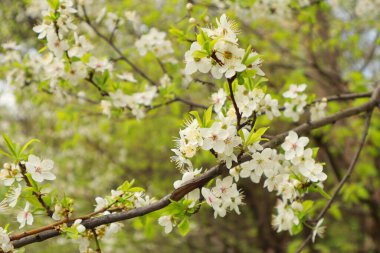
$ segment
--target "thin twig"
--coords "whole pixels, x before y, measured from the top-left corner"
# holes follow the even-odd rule
[[[234,96],[232,84],[234,80],[236,77],[236,75],[232,77],[227,79],[230,93],[230,97],[232,101],[234,107],[237,120],[237,126],[236,126],[238,130],[240,129],[241,121],[241,114],[238,107],[237,103]]]

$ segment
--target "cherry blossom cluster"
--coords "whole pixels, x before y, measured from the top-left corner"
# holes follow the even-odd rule
[[[242,203],[243,196],[237,188],[237,184],[233,182],[233,177],[229,176],[222,179],[216,178],[216,183],[214,187],[210,189],[203,187],[202,190],[202,194],[207,204],[214,209],[214,217],[216,218],[217,216],[224,217],[228,210],[234,210],[237,214],[241,214],[240,213],[239,207]]]
[[[43,11],[43,20],[42,24],[36,26],[32,29],[39,34],[38,39],[46,39],[46,46],[50,52],[45,53],[44,57],[34,55],[31,57],[36,58],[37,66],[36,73],[39,73],[38,69],[43,71],[46,79],[50,80],[50,87],[55,88],[60,80],[65,80],[69,81],[71,85],[76,85],[80,81],[87,77],[89,71],[102,73],[107,70],[111,70],[112,66],[107,59],[99,59],[90,55],[93,46],[84,35],[77,34],[77,27],[74,23],[74,18],[73,14],[77,13],[72,1],[68,0],[62,1],[52,1],[49,11]]]
[[[278,154],[277,150],[267,148],[259,152],[252,153],[252,160],[244,163],[235,169],[229,171],[236,179],[250,177],[251,181],[255,183],[259,183],[263,175],[265,179],[263,186],[270,192],[275,191],[280,198],[279,204],[277,206],[277,215],[274,216],[273,223],[278,232],[288,230],[292,233],[293,225],[298,226],[300,221],[299,217],[303,210],[303,204],[298,202],[308,190],[311,185],[318,187],[322,187],[322,182],[326,180],[327,176],[323,171],[323,166],[315,161],[313,157],[313,150],[309,148],[305,149],[309,141],[307,137],[299,137],[295,132],[291,131],[281,146],[285,154]]]
[[[144,109],[150,106],[153,100],[157,95],[157,88],[154,86],[148,86],[144,92],[137,92],[130,95],[125,94],[121,89],[119,89],[112,93],[110,93],[111,102],[104,100],[102,102],[103,113],[110,116],[111,111],[110,110],[111,106],[118,108],[128,108],[131,112],[137,119],[142,119],[145,115],[145,111]]]
[[[236,100],[237,105],[240,111],[243,118],[247,118],[251,117],[254,112],[257,116],[265,114],[271,121],[275,117],[279,117],[280,113],[277,99],[273,99],[270,94],[265,94],[264,89],[256,88],[250,89],[243,85],[239,85],[236,90],[234,95]],[[219,89],[219,91],[211,95],[212,102],[214,105],[214,110],[219,113],[224,105],[227,101],[227,92],[223,89]]]
[[[201,170],[194,169],[191,160],[196,156],[198,151],[209,151],[229,169],[230,176],[216,179],[215,186],[195,190],[186,196],[191,206],[197,205],[201,201],[200,197],[204,198],[205,202],[213,208],[215,217],[224,217],[228,211],[234,210],[239,214],[239,207],[243,202],[243,198],[237,186],[237,182],[242,178],[250,178],[253,183],[259,183],[263,177],[263,186],[270,192],[275,191],[279,199],[273,219],[273,225],[278,232],[287,231],[292,234],[300,232],[307,213],[312,203],[308,200],[304,200],[305,194],[311,191],[319,191],[323,196],[323,183],[327,177],[323,170],[322,164],[315,161],[316,150],[306,147],[309,142],[308,137],[299,137],[296,132],[290,131],[282,146],[283,152],[279,152],[275,149],[263,148],[264,137],[267,127],[256,129],[256,118],[265,115],[270,120],[281,115],[277,100],[265,93],[265,87],[260,89],[264,74],[260,69],[261,61],[257,54],[250,51],[239,49],[237,45],[236,28],[235,24],[222,15],[215,29],[201,29],[196,42],[193,42],[189,51],[185,53],[186,74],[192,74],[198,71],[202,73],[210,72],[213,77],[217,79],[224,77],[228,80],[226,84],[211,96],[213,106],[207,109],[201,118],[198,112],[190,112],[191,118],[187,120],[186,127],[179,131],[179,137],[176,141],[176,148],[172,150],[175,154],[172,158],[183,174],[182,180],[175,181],[175,188],[181,187],[185,183],[201,174]],[[282,97],[286,98],[284,115],[298,121],[300,115],[305,112],[307,95],[302,93],[306,88],[306,84],[297,85],[292,84]],[[169,233],[177,225],[178,217],[170,214],[163,216],[159,219],[159,224],[165,227],[165,232]],[[322,117],[326,106],[326,101],[322,100],[311,107],[311,116],[312,120]],[[248,161],[239,164],[238,158],[244,156],[249,157]],[[244,64],[248,57],[250,64]]]
[[[151,28],[148,33],[141,36],[135,43],[135,45],[138,50],[140,55],[143,56],[147,54],[148,52],[152,52],[155,56],[159,58],[165,62],[172,62],[176,61],[170,56],[174,53],[172,45],[170,41],[165,39],[167,33],[159,31],[155,28]]]
[[[50,181],[56,179],[56,176],[51,172],[54,166],[53,161],[48,159],[41,160],[40,158],[34,155],[29,155],[28,160],[26,161],[22,161],[17,164],[13,164],[5,163],[2,170],[0,172],[0,179],[8,189],[3,203],[7,206],[12,208],[16,207],[21,194],[25,194],[24,191],[26,186],[31,187],[33,181],[35,183],[41,183],[46,180]],[[22,228],[26,225],[32,225],[34,221],[32,205],[26,200],[24,209],[17,214],[17,221],[20,225],[19,228]]]
[[[203,28],[199,28],[201,32],[196,41],[191,44],[190,50],[185,53],[185,63],[186,61],[185,74],[190,75],[198,71],[202,73],[206,73],[210,72],[215,79],[219,79],[224,76],[227,78],[232,78],[235,74],[243,71],[249,68],[250,69],[255,70],[257,75],[264,75],[260,68],[261,61],[259,57],[256,57],[257,53],[251,52],[247,56],[245,50],[238,47],[238,40],[237,35],[238,29],[236,23],[227,19],[227,17],[224,13],[217,22],[217,26],[215,29]],[[206,35],[212,42],[205,45]],[[246,58],[253,59],[249,63],[245,62]]]
[[[155,199],[145,194],[142,188],[136,187],[132,191],[128,188],[126,192],[120,188],[117,190],[111,190],[111,195],[104,198],[102,197],[96,197],[95,199],[96,205],[94,211],[96,212],[103,211],[102,214],[104,214],[104,212],[109,213],[109,208],[121,208],[121,209],[145,206],[155,202]]]
[[[198,150],[213,150],[220,161],[225,161],[228,167],[231,167],[233,161],[237,161],[237,157],[234,151],[242,142],[241,138],[238,136],[236,128],[236,117],[232,108],[231,108],[226,115],[218,114],[213,122],[209,122],[209,126],[200,127],[198,120],[194,119],[189,121],[187,127],[184,129],[180,130],[180,138],[177,139],[177,148],[171,150],[177,155],[172,157],[172,160],[176,162],[179,168],[182,168],[186,165],[191,168],[192,164],[189,159],[195,156]]]

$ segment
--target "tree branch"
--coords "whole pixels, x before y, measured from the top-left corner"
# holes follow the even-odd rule
[[[114,222],[126,220],[145,215],[163,208],[170,204],[170,200],[178,201],[188,193],[197,188],[203,187],[206,184],[212,179],[223,173],[229,171],[224,163],[222,163],[213,167],[201,175],[189,181],[184,185],[169,194],[158,201],[146,206],[133,209],[132,210],[113,213],[99,217],[94,217],[83,221],[82,223],[87,229],[91,229],[101,225],[109,224]],[[347,109],[320,120],[302,124],[299,126],[291,129],[299,134],[315,129],[319,128],[345,118],[360,114],[360,113],[372,110],[379,105],[380,91],[380,84],[373,92],[370,101],[359,106]],[[53,237],[59,236],[60,232],[54,228],[34,234],[29,233],[29,235],[12,241],[15,248],[19,248],[26,245],[46,240]],[[279,134],[263,145],[264,148],[273,148],[279,145],[285,138],[288,134],[289,131]],[[232,168],[251,159],[251,155],[243,155],[238,162],[233,163]]]
[[[231,78],[227,78],[230,93],[230,97],[232,101],[234,107],[237,120],[237,124],[236,128],[239,130],[240,129],[241,119],[241,114],[239,110],[239,108],[236,101],[234,96],[232,84],[236,77],[236,75],[235,75]]]

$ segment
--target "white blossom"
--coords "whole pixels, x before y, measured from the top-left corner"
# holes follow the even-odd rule
[[[310,117],[311,121],[315,121],[324,118],[326,114],[327,101],[326,99],[322,99],[322,101],[317,103],[316,103],[310,107]]]
[[[86,229],[84,225],[81,224],[82,220],[83,219],[76,219],[72,225],[71,227],[76,229],[79,232],[77,233],[81,233],[85,232]]]
[[[10,190],[6,195],[6,201],[10,207],[15,207],[21,194],[22,188],[20,184],[17,185],[19,186],[10,188]]]
[[[292,131],[290,131],[284,142],[281,146],[284,149],[285,153],[285,159],[288,160],[292,160],[294,157],[302,155],[304,151],[304,147],[308,144],[309,140],[307,137],[302,137],[298,138],[298,136],[296,132]]]
[[[20,224],[19,228],[21,229],[22,228],[26,225],[24,224],[31,225],[32,225],[34,220],[32,213],[29,211],[30,205],[29,201],[28,203],[27,201],[25,207],[21,212],[19,212],[17,216],[17,220]]]
[[[83,35],[78,36],[78,35],[75,31],[74,36],[75,40],[75,44],[74,47],[70,48],[68,51],[68,55],[70,58],[75,56],[80,58],[81,57],[85,54],[89,52],[94,48],[92,44],[88,41],[86,37]]]
[[[115,75],[120,79],[126,81],[134,83],[138,82],[137,81],[134,76],[133,73],[128,72],[124,72],[126,73],[120,74]]]
[[[172,216],[168,216],[168,215],[166,216],[161,216],[158,221],[159,225],[163,226],[165,229],[165,233],[170,233],[175,225],[172,220],[173,219]]]
[[[47,39],[47,46],[51,52],[53,52],[56,57],[61,58],[62,58],[63,55],[65,51],[66,51],[69,49],[69,45],[67,41],[68,40],[61,40],[53,30],[52,30],[48,32],[46,37]]]
[[[302,92],[306,89],[307,85],[305,84],[298,85],[292,84],[287,91],[283,93],[283,97],[288,98],[295,98]]]
[[[193,42],[190,48],[190,50],[185,53],[185,63],[186,61],[185,74],[190,75],[198,71],[202,73],[206,73],[210,71],[212,66],[210,58],[206,57],[200,58],[192,56],[194,52],[202,49],[202,48],[197,42]]]
[[[219,71],[224,74],[226,78],[230,78],[234,76],[237,72],[241,72],[245,70],[246,66],[242,63],[242,59],[245,53],[245,51],[234,44],[230,42],[221,40],[215,44],[216,56],[217,58],[223,62],[223,64],[220,68]]]
[[[325,226],[321,226],[324,220],[323,218],[319,220],[316,225],[313,229],[312,236],[312,241],[314,244],[315,240],[315,239],[317,235],[322,238],[326,228]]]
[[[56,180],[56,176],[50,171],[52,170],[54,166],[54,162],[53,161],[48,159],[42,160],[38,157],[34,155],[29,155],[28,160],[29,161],[25,162],[26,171],[31,174],[31,177],[37,182],[42,182],[45,180]]]
[[[0,174],[0,180],[3,181],[4,185],[7,186],[11,186],[14,182],[18,182],[22,180],[22,176],[21,171],[18,165],[6,163],[3,165],[3,169],[1,169]]]
[[[101,72],[102,73],[107,70],[111,70],[112,68],[112,66],[107,59],[103,59],[103,60],[93,57],[92,57],[88,60],[90,61],[86,64],[91,68],[93,69],[97,72]]]
[[[227,95],[224,89],[219,89],[218,92],[212,94],[211,98],[214,105],[214,107],[213,107],[216,112],[220,112],[222,107],[224,104],[227,98]]]
[[[101,197],[96,197],[95,200],[96,202],[96,206],[94,211],[97,212],[105,208],[109,205],[107,200]]]

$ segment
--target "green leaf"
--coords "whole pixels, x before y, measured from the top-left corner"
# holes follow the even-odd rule
[[[0,149],[0,154],[4,155],[10,158],[12,158],[14,157],[10,154]]]
[[[207,42],[205,41],[209,41],[209,39],[206,33],[201,29],[199,29],[199,34],[197,36],[197,41],[203,48],[203,45]]]
[[[261,136],[266,132],[269,127],[261,127],[263,128],[259,128],[257,131],[253,131],[255,130],[253,127],[250,133],[247,138],[246,145],[248,146],[262,139]]]
[[[342,218],[342,214],[339,208],[338,204],[334,204],[330,207],[329,212],[336,220],[341,220]]]
[[[246,60],[244,64],[247,66],[251,65],[251,64],[260,58],[260,55],[258,54],[255,55],[247,59]]]
[[[306,212],[311,211],[309,210],[313,207],[314,201],[310,200],[307,200],[302,203],[303,206],[303,210],[306,214]]]
[[[41,141],[37,139],[32,139],[28,141],[21,149],[19,153],[19,156],[21,156],[28,147],[35,142],[39,142],[38,143]]]
[[[203,127],[210,127],[212,122],[212,115],[213,109],[212,111],[212,106],[211,106],[204,112],[203,117]]]
[[[127,179],[126,181],[124,181],[122,185],[121,185],[116,189],[121,190],[125,192],[129,190],[132,185],[131,184]]]
[[[62,228],[61,231],[69,238],[73,239],[77,239],[78,237],[78,232],[76,228],[72,227],[68,227],[66,228]]]
[[[319,147],[316,147],[312,148],[312,157],[315,158],[316,158],[317,154],[319,150]]]
[[[181,236],[185,236],[189,233],[190,229],[190,224],[188,220],[188,217],[186,217],[179,223],[178,228],[178,230],[181,235]]]
[[[59,6],[60,1],[58,0],[48,0],[48,3],[53,10],[57,10]]]
[[[326,192],[319,186],[315,184],[314,183],[311,187],[311,191],[320,193],[321,195],[327,199],[331,199],[331,196]]]
[[[143,192],[146,190],[144,188],[140,187],[134,187],[129,189],[128,188],[128,192]]]
[[[248,57],[252,50],[252,46],[250,44],[246,50],[245,54],[242,60],[242,63],[245,64],[245,61],[246,63]]]
[[[267,82],[268,80],[268,79],[264,77],[261,77],[255,82],[254,87],[257,87],[264,82]]]
[[[178,29],[174,27],[173,27],[169,29],[169,33],[177,37],[181,38],[185,37],[185,35],[183,31]]]
[[[31,184],[33,188],[33,189],[35,192],[39,192],[39,188],[37,184],[33,179],[30,174],[31,173],[27,173],[26,176]]]
[[[101,85],[104,87],[105,84],[108,80],[110,76],[109,71],[107,70],[105,70],[102,76],[102,80]]]
[[[13,144],[10,138],[5,134],[2,135],[5,142],[8,148],[8,149],[13,156],[13,157],[17,159],[18,158],[16,150],[15,144]]]
[[[296,235],[300,233],[301,231],[302,233],[303,228],[303,224],[301,222],[297,225],[293,225],[292,229],[291,230],[291,235]]]
[[[212,50],[217,42],[221,39],[219,38],[217,38],[213,40],[210,42],[210,49]]]
[[[38,53],[40,53],[44,52],[47,48],[47,46],[45,46],[39,50]]]
[[[196,58],[200,59],[208,56],[209,55],[207,51],[203,50],[197,50],[193,52],[192,55],[195,59]]]
[[[238,75],[237,80],[238,80],[238,84],[241,85],[242,85],[246,82],[244,82],[244,78],[240,75]]]
[[[200,117],[198,112],[196,111],[192,111],[188,113],[193,116],[197,119],[197,121],[200,127],[203,127],[202,121]]]

